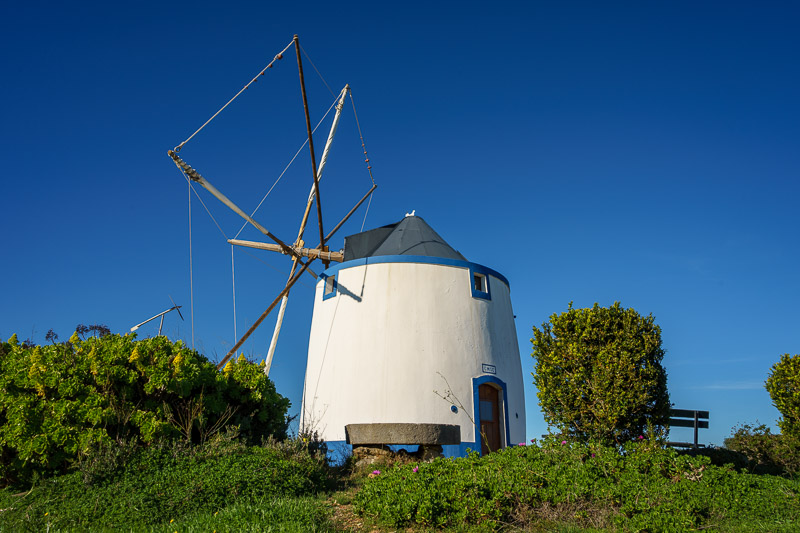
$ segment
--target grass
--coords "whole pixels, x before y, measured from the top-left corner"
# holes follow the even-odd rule
[[[285,531],[328,531],[325,509],[311,499],[328,486],[328,468],[322,459],[309,454],[297,443],[271,443],[265,446],[245,446],[234,441],[194,447],[171,445],[142,450],[121,465],[99,470],[92,465],[88,469],[42,480],[25,493],[8,488],[0,492],[0,531],[55,531],[168,530],[180,522],[183,530],[190,528],[207,531],[225,529],[225,524],[257,524],[271,524],[272,530]]]
[[[313,497],[275,497],[243,503],[235,503],[215,512],[206,511],[181,517],[171,522],[148,528],[149,532],[167,532],[206,533],[214,530],[219,533],[232,532],[248,533],[252,532],[279,533],[325,533],[335,531],[325,500]]]
[[[438,460],[428,463],[385,465],[364,470],[330,468],[296,442],[253,447],[232,442],[197,448],[165,447],[146,451],[115,467],[93,467],[40,481],[29,491],[7,488],[0,491],[0,531],[291,532],[372,531],[438,531],[476,533],[494,531],[563,532],[712,530],[725,532],[796,531],[800,515],[800,480],[768,475],[754,475],[723,466],[713,466],[707,457],[688,457],[644,443],[619,450],[592,445],[550,443],[540,446],[514,447],[489,456]],[[374,468],[381,470],[380,476],[367,477]]]
[[[357,511],[388,528],[417,527],[450,529],[488,528],[492,530],[531,530],[569,528],[576,530],[643,531],[681,531],[705,529],[724,531],[751,531],[754,526],[771,531],[793,531],[800,516],[800,481],[769,475],[756,475],[738,471],[730,466],[714,466],[708,457],[691,457],[646,442],[627,446],[622,450],[597,445],[548,443],[542,446],[515,447],[484,457],[473,456],[452,460],[439,459],[431,463],[394,468],[367,482],[352,501]]]

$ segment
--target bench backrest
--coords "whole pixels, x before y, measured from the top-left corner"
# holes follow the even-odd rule
[[[669,427],[685,427],[694,429],[694,443],[671,442],[667,445],[682,447],[698,447],[698,429],[705,429],[709,428],[709,411],[677,409],[670,409]]]
[[[709,426],[709,411],[690,410],[678,409],[671,409],[670,414],[669,425],[672,427],[689,427],[694,428],[697,421],[697,428],[707,429]]]

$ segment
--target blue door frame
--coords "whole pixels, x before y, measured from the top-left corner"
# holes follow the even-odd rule
[[[508,413],[509,413],[507,395],[507,390],[506,383],[494,376],[485,375],[473,379],[473,399],[475,427],[476,449],[479,453],[482,448],[482,439],[480,427],[479,387],[484,384],[493,384],[502,390],[503,403],[502,408],[505,433],[505,446],[510,446],[510,433]]]

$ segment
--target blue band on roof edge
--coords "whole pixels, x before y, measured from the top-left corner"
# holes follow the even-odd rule
[[[387,255],[385,256],[372,256],[343,262],[337,265],[331,266],[320,275],[320,278],[324,278],[334,274],[341,270],[369,264],[394,263],[409,263],[436,264],[456,267],[470,269],[475,272],[495,277],[507,285],[510,290],[510,285],[508,281],[503,275],[496,271],[485,266],[467,261],[445,258],[425,256],[401,255]]]

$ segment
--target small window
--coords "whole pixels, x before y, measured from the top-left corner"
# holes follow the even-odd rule
[[[486,287],[486,278],[484,274],[474,273],[473,278],[474,290],[480,292],[487,292]]]
[[[334,273],[334,275],[330,275],[325,278],[323,296],[323,300],[330,298],[336,295],[337,289],[336,277]]]
[[[487,300],[491,300],[489,278],[487,274],[482,272],[476,271],[478,266],[470,268],[471,284],[471,292],[473,297]]]

